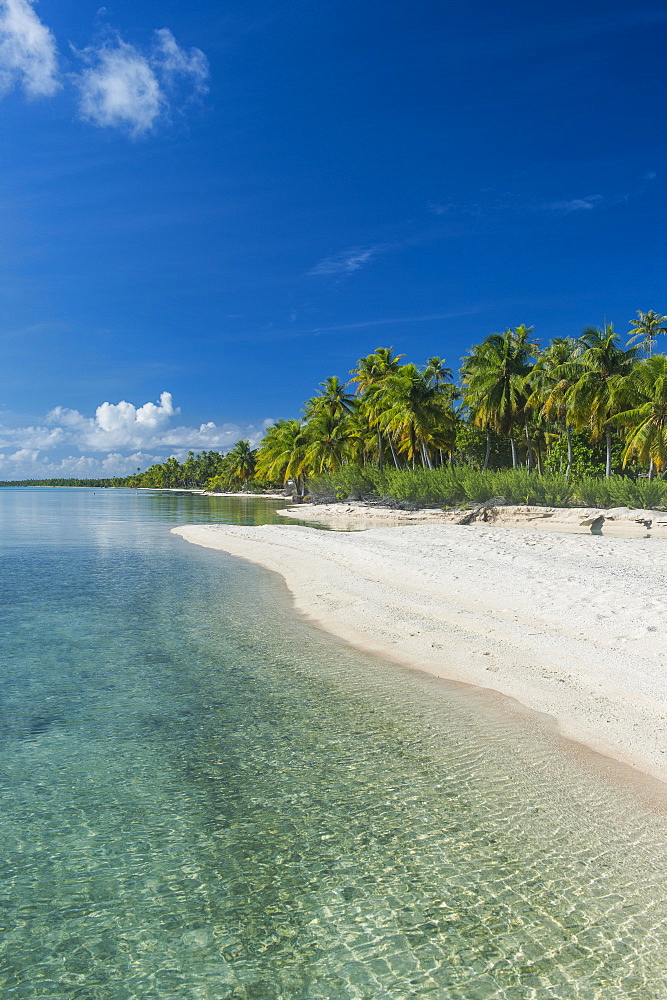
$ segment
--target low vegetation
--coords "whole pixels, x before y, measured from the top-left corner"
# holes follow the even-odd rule
[[[428,507],[455,508],[502,498],[505,503],[561,507],[584,506],[607,508],[621,506],[663,510],[667,505],[667,482],[663,480],[636,480],[621,475],[608,478],[586,477],[576,481],[561,473],[538,475],[523,469],[485,472],[468,466],[446,467],[435,469],[380,470],[376,467],[359,468],[348,465],[315,477],[310,482],[311,495],[316,502],[348,499],[408,507]]]

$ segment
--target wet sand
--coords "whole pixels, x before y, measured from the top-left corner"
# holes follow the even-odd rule
[[[285,579],[297,610],[324,629],[370,653],[443,677],[494,690],[554,719],[565,736],[667,782],[667,587],[664,540],[653,537],[615,537],[559,532],[551,523],[548,531],[520,531],[515,527],[417,523],[344,533],[288,524],[251,527],[224,525],[190,525],[172,529],[189,542],[231,553],[277,572]]]

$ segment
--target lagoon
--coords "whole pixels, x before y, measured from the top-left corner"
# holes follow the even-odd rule
[[[385,998],[652,1000],[663,995],[666,976],[667,799],[657,785],[632,781],[624,770],[560,738],[543,719],[477,690],[441,681],[373,659],[320,632],[295,616],[282,581],[258,567],[184,542],[168,530],[186,522],[279,523],[275,502],[118,490],[4,489],[0,491],[2,767],[0,987],[11,1000],[140,1000],[295,1000]]]

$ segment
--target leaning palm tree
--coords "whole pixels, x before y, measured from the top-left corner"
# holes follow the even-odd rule
[[[660,315],[650,309],[647,313],[637,311],[637,319],[629,321],[631,326],[629,344],[635,343],[645,350],[647,357],[651,357],[658,335],[667,333],[667,316]]]
[[[531,338],[532,328],[521,325],[502,334],[491,334],[483,343],[472,348],[463,360],[462,374],[464,390],[464,402],[470,408],[475,425],[487,430],[487,457],[490,449],[490,430],[507,435],[510,441],[513,468],[518,467],[515,434],[516,426],[521,420],[525,426],[529,457],[529,464],[532,451],[526,413],[527,389],[527,378],[532,368],[531,361],[537,345]]]
[[[635,362],[637,347],[622,349],[612,324],[605,324],[604,328],[586,328],[580,338],[582,350],[578,360],[582,372],[568,390],[565,397],[569,416],[577,430],[589,425],[594,440],[599,440],[604,434],[606,445],[606,479],[612,475],[612,418],[626,408],[631,391],[627,380]]]
[[[667,356],[657,355],[637,365],[628,377],[628,391],[634,398],[633,405],[613,418],[613,423],[627,428],[627,435],[622,458],[624,465],[635,455],[639,461],[649,465],[649,478],[653,477],[654,468],[662,472],[667,464]]]

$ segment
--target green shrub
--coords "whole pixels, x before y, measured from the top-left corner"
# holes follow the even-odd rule
[[[469,466],[405,469],[366,467],[347,465],[335,472],[313,477],[309,482],[310,494],[317,500],[368,500],[412,507],[458,507],[473,503],[483,503],[495,498],[503,498],[509,503],[562,507],[579,505],[605,508],[620,506],[651,509],[667,507],[667,482],[661,480],[633,479],[622,476],[614,476],[608,479],[586,476],[576,483],[557,473],[540,476],[525,469],[485,472]]]
[[[667,506],[667,482],[659,480],[640,479],[636,481],[623,476],[612,476],[608,480],[589,477],[582,479],[576,488],[577,495],[586,506],[606,508],[621,506],[636,508],[658,509]]]

